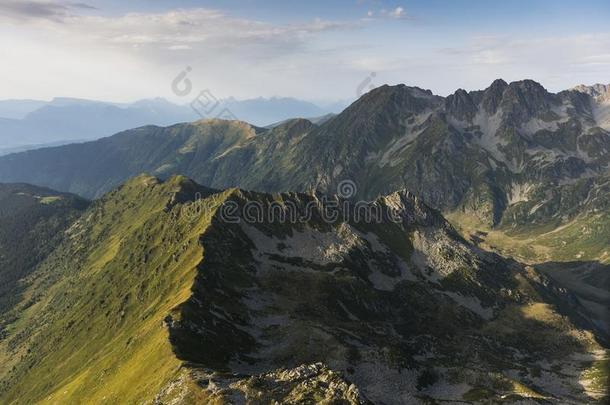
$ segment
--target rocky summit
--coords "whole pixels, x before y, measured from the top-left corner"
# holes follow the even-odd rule
[[[308,2],[236,1],[0,0],[1,38],[8,44],[0,68],[7,80],[0,101],[0,405],[610,405],[610,217],[610,39],[608,2],[453,2],[360,0]]]
[[[538,224],[556,223],[590,211],[591,202],[584,209],[570,202],[575,196],[592,194],[608,175],[610,150],[610,108],[607,85],[582,86],[555,94],[530,79],[508,83],[497,79],[487,89],[475,91],[458,90],[446,98],[433,95],[430,91],[403,85],[379,87],[364,95],[341,113],[315,124],[305,119],[288,120],[270,128],[260,128],[238,121],[206,120],[163,128],[150,126],[127,131],[98,141],[25,152],[0,158],[0,181],[23,181],[91,197],[98,197],[133,176],[145,171],[161,177],[184,174],[207,186],[219,188],[238,187],[268,192],[292,190],[334,193],[341,181],[350,180],[357,185],[358,196],[371,200],[404,187],[419,195],[430,205],[447,212],[457,210],[466,212],[491,225]]]
[[[315,122],[297,117],[263,129],[241,121],[204,120],[165,127],[145,126],[96,141],[0,156],[0,181],[33,183],[0,185],[0,403],[295,404],[567,403],[607,403],[610,286],[610,105],[607,85],[583,86],[553,94],[531,79],[509,83],[498,79],[482,91],[459,90],[446,98],[417,87],[383,85],[370,91],[339,114]]]
[[[604,403],[607,335],[573,293],[561,287],[539,270],[483,250],[464,239],[440,214],[410,192],[396,191],[364,205],[311,193],[269,194],[232,189],[217,192],[180,176],[164,180],[140,175],[95,201],[62,231],[56,247],[30,269],[23,299],[11,306],[2,319],[6,335],[0,342],[0,402],[5,403],[309,403],[390,404],[446,402]],[[338,215],[327,215],[332,207],[339,207]]]

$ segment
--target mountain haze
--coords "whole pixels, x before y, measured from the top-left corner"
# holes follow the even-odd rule
[[[547,92],[540,84],[527,80],[511,83],[497,80],[485,90],[469,92],[460,89],[446,99],[415,87],[383,86],[367,93],[341,113],[318,124],[302,119],[289,120],[271,128],[260,128],[241,122],[206,120],[164,128],[148,126],[131,130],[94,142],[33,151],[0,158],[0,180],[29,182],[90,197],[99,196],[132,176],[145,171],[163,177],[181,172],[208,186],[222,188],[237,186],[261,191],[314,190],[333,193],[342,180],[352,180],[358,187],[358,196],[369,199],[402,188],[410,189],[434,207],[447,211],[458,209],[469,212],[488,224],[557,222],[586,210],[599,208],[597,200],[587,200],[586,208],[572,202],[576,195],[597,195],[608,173],[610,154],[610,122],[606,118],[610,105],[598,90],[570,90],[555,94]]]
[[[261,125],[269,125],[295,116],[308,117],[321,116],[335,111],[320,107],[308,102],[291,98],[261,98],[246,100],[238,100],[231,98],[224,100],[217,100],[218,104],[213,111],[196,111],[190,104],[178,105],[161,98],[140,100],[129,104],[114,103],[62,97],[58,97],[49,102],[28,100],[12,100],[0,101],[0,154],[3,150],[10,152],[18,148],[36,149],[42,146],[50,146],[54,143],[61,143],[88,141],[111,135],[120,131],[144,125],[168,125],[200,119],[204,115],[215,116],[225,111],[242,120]]]

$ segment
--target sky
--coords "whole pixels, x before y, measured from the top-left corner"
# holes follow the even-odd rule
[[[504,1],[456,0],[452,1],[356,0],[321,1],[271,0],[216,1],[194,0],[75,0],[0,0],[0,99],[49,99],[60,96],[126,102],[144,98],[161,97],[185,104],[205,90],[219,98],[294,97],[322,104],[354,99],[373,86],[402,83],[427,89],[444,96],[460,88],[471,90],[486,88],[496,77],[509,81],[533,78],[551,91],[560,91],[578,84],[610,83],[610,5],[608,1],[578,1],[522,0]]]

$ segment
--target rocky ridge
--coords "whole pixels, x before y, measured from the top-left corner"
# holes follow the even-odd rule
[[[602,86],[580,87],[554,94],[530,79],[509,83],[497,79],[487,89],[475,91],[460,90],[445,98],[433,95],[430,91],[403,85],[379,87],[364,95],[341,113],[319,124],[302,119],[289,120],[271,128],[258,128],[242,122],[203,121],[164,128],[145,127],[122,133],[96,142],[32,151],[0,158],[0,180],[31,182],[92,197],[97,196],[144,170],[163,177],[178,173],[188,175],[202,184],[217,188],[238,187],[269,192],[292,190],[335,193],[341,181],[350,180],[357,185],[358,196],[369,200],[405,187],[421,196],[429,204],[444,211],[463,210],[492,225],[557,224],[588,212],[573,205],[566,211],[562,199],[568,201],[576,183],[581,191],[601,176],[607,176],[610,162],[610,109]]]
[[[95,202],[70,228],[65,239],[31,274],[25,300],[12,310],[21,320],[10,326],[8,336],[0,342],[0,355],[11,360],[0,369],[0,399],[7,403],[34,402],[44,398],[55,401],[88,402],[121,400],[178,403],[272,401],[292,403],[323,401],[353,403],[425,403],[432,400],[459,399],[476,403],[504,398],[572,403],[601,401],[599,367],[604,362],[603,336],[574,296],[534,269],[483,251],[463,240],[442,216],[408,191],[395,192],[367,205],[379,221],[360,221],[362,207],[318,195],[293,193],[267,194],[237,190],[213,191],[180,176],[164,181],[141,175]],[[266,214],[296,208],[296,221],[272,221]],[[339,201],[343,216],[324,216]]]

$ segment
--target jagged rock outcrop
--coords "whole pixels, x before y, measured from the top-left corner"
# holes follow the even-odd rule
[[[506,399],[575,403],[601,401],[604,395],[592,388],[601,381],[597,371],[604,355],[590,322],[573,296],[533,269],[481,250],[463,240],[442,216],[408,191],[396,192],[365,205],[309,194],[288,193],[272,195],[231,189],[219,193],[179,176],[164,181],[141,175],[99,199],[73,224],[56,250],[31,273],[32,283],[26,292],[28,299],[13,309],[19,320],[0,344],[0,353],[10,361],[0,368],[0,400],[4,403],[32,403],[43,399],[59,402],[125,402],[200,403],[263,402],[426,403],[439,400],[482,402]]]
[[[143,127],[91,143],[39,150],[0,158],[0,181],[25,181],[90,196],[97,196],[144,170],[163,177],[178,173],[187,175],[206,185],[217,188],[238,187],[268,192],[287,191],[319,191],[332,194],[343,180],[350,180],[357,185],[357,197],[369,200],[405,187],[423,197],[428,204],[445,211],[464,211],[491,225],[512,224],[510,212],[530,207],[522,221],[549,224],[568,217],[565,211],[554,211],[548,196],[553,191],[589,178],[607,175],[610,165],[610,107],[605,86],[580,87],[554,94],[530,79],[508,83],[497,79],[487,89],[467,92],[461,89],[446,98],[435,96],[430,91],[403,85],[379,87],[364,95],[341,113],[317,124],[301,119],[289,120],[271,128],[257,128],[241,122],[203,121],[164,128]]]
[[[572,89],[582,93],[585,93],[593,97],[596,101],[601,103],[605,102],[610,101],[610,85],[603,84],[599,84],[599,83],[591,86],[579,85]]]

